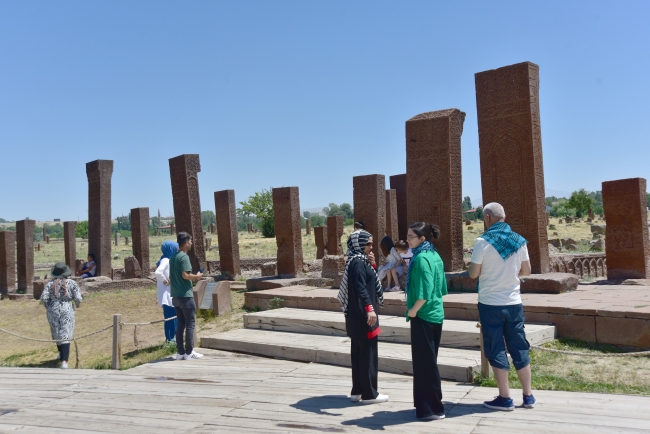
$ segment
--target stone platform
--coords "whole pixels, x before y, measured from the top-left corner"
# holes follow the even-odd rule
[[[650,286],[640,285],[579,285],[577,290],[560,294],[522,294],[526,321],[555,324],[558,338],[577,339],[588,342],[641,347],[650,347]],[[340,305],[336,297],[339,290],[302,286],[293,286],[281,288],[245,293],[245,308],[252,309],[266,310],[271,299],[278,297],[284,300],[280,305],[286,307],[332,311],[340,311]],[[451,293],[444,297],[445,313],[447,319],[468,320],[478,320],[477,293]],[[385,293],[385,307],[378,313],[386,315],[403,315],[405,311],[404,292]]]

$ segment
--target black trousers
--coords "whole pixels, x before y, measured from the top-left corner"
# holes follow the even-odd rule
[[[193,297],[172,297],[172,303],[176,310],[177,321],[176,340],[178,354],[191,354],[194,346],[194,333],[196,318],[196,305]],[[185,346],[184,343],[183,334],[185,331]]]
[[[377,389],[378,367],[378,337],[371,339],[359,339],[351,338],[351,351],[352,381],[353,385],[351,395],[361,395],[363,400],[375,399],[378,395]]]
[[[62,344],[57,344],[57,346],[60,356],[60,360],[63,361],[68,361],[69,357],[70,345],[70,343],[66,343]]]
[[[444,407],[442,400],[441,379],[437,363],[437,358],[442,332],[442,324],[430,323],[417,317],[410,319],[411,329],[411,342],[413,373],[413,389],[414,403],[417,418],[422,418],[437,414],[444,414]]]

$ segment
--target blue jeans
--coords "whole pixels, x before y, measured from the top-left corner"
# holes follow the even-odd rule
[[[506,346],[515,366],[517,370],[524,368],[530,364],[529,350],[530,346],[526,339],[524,327],[524,312],[522,304],[501,306],[495,306],[479,303],[478,305],[485,355],[491,366],[505,370],[509,370],[509,364],[506,352]]]
[[[164,322],[164,328],[166,341],[173,341],[175,340],[177,325],[177,318],[172,320]],[[176,316],[176,310],[173,306],[163,305],[163,311],[165,319],[170,318]]]

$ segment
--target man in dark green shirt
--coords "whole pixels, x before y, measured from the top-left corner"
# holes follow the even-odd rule
[[[197,281],[201,279],[202,275],[201,271],[196,274],[191,274],[192,269],[190,260],[187,254],[192,247],[192,236],[186,232],[180,232],[176,235],[179,248],[178,252],[171,257],[169,261],[170,273],[170,291],[172,298],[172,303],[176,310],[177,322],[176,340],[178,352],[176,359],[181,360],[197,359],[204,356],[198,353],[193,350],[194,340],[194,333],[196,318],[196,306],[193,295],[193,289],[192,280]],[[185,329],[185,344],[184,346],[183,333]]]

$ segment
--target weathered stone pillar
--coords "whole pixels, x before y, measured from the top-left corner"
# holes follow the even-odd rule
[[[316,255],[316,259],[321,259],[325,256],[327,247],[327,226],[318,226],[314,228],[314,232],[315,242],[317,249]]]
[[[150,216],[148,207],[132,208],[130,214],[133,240],[132,245],[133,256],[137,259],[142,271],[142,276],[147,276],[151,273],[150,262],[149,229],[149,222]]]
[[[385,175],[374,175],[357,176],[353,178],[354,221],[360,221],[364,224],[365,228],[373,237],[373,250],[376,262],[381,264],[383,260],[383,255],[379,246],[381,240],[385,235],[386,218],[385,213],[386,212]]]
[[[284,277],[295,276],[302,272],[303,260],[300,212],[299,193],[298,187],[272,188],[274,219],[274,227],[277,246],[277,265],[278,275]]]
[[[170,223],[170,234],[173,235],[176,233],[175,228],[175,227],[174,223]]]
[[[12,231],[0,231],[0,294],[6,294],[15,290],[16,274],[16,264],[15,260],[16,250],[16,232]]]
[[[115,246],[119,246],[120,244],[120,233],[118,232],[119,233],[115,233],[114,238],[115,236],[115,240],[114,242]]]
[[[390,189],[396,190],[397,221],[398,219],[398,239],[406,241],[406,238],[409,224],[407,216],[407,178],[406,174],[402,174],[398,175],[394,175],[389,177]]]
[[[310,235],[311,233],[311,223],[309,219],[306,219],[306,223],[305,221],[306,227],[306,235]]]
[[[113,170],[113,160],[96,160],[86,164],[86,171],[89,185],[88,192],[88,253],[95,254],[96,270],[96,276],[105,276],[110,277],[112,273],[111,253],[111,181]]]
[[[464,266],[463,256],[462,208],[461,138],[465,113],[457,109],[447,109],[418,115],[406,121],[406,153],[408,209],[407,214],[409,224],[420,221],[440,226],[441,237],[433,242],[444,264],[446,272],[462,271]]]
[[[185,154],[169,159],[176,228],[177,232],[187,232],[193,237],[193,247],[189,253],[190,259],[192,264],[193,272],[197,272],[202,268],[206,268],[206,261],[198,181],[197,173],[201,171],[199,154]]]
[[[217,228],[217,237],[219,248],[220,262],[220,266],[222,274],[227,276],[231,279],[241,275],[240,256],[238,241],[238,233],[235,194],[233,189],[214,192],[216,222]]]
[[[646,279],[650,278],[650,243],[648,236],[646,182],[645,178],[632,178],[605,182],[602,183],[602,192],[604,211],[607,220],[605,236],[606,245],[607,279],[630,279],[635,278]]]
[[[546,208],[539,103],[539,68],[536,64],[525,62],[475,74],[483,205],[496,201],[505,208],[506,222],[527,240],[532,273],[543,273],[549,270],[548,238],[545,223]]]
[[[76,231],[77,221],[67,221],[63,222],[64,232],[64,240],[65,262],[70,268],[74,272],[75,268],[76,254]]]
[[[340,216],[327,216],[327,240],[326,244],[327,248],[327,255],[344,255],[344,250],[341,244],[341,237],[344,231],[344,216],[338,215]]]
[[[17,266],[17,279],[18,283],[17,288],[18,292],[32,293],[33,289],[34,265],[34,236],[35,220],[24,220],[16,221]]]
[[[388,189],[386,192],[386,235],[390,237],[396,243],[399,239],[398,226],[397,207],[396,190],[392,189]]]
[[[43,242],[44,241],[46,241],[47,237],[46,226],[47,226],[44,222],[42,229]]]

